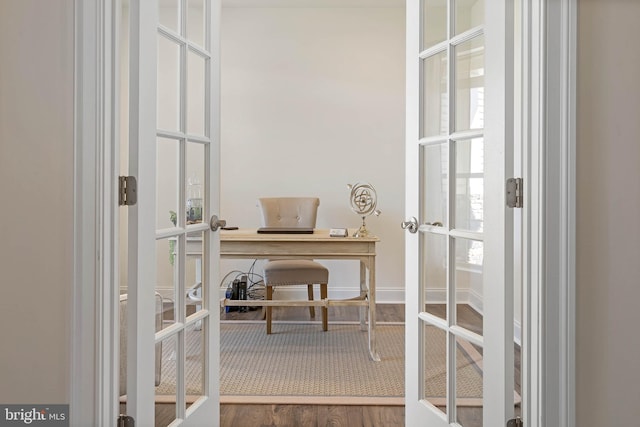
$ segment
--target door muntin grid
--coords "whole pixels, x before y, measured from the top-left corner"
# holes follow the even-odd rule
[[[155,342],[166,342],[172,345],[175,362],[176,390],[175,418],[183,418],[187,409],[193,404],[193,400],[187,401],[186,371],[187,335],[199,329],[202,342],[206,342],[211,324],[207,298],[210,293],[208,251],[210,238],[207,218],[211,216],[210,188],[212,148],[211,100],[212,96],[211,65],[211,2],[207,0],[160,0],[159,5],[159,21],[157,29],[158,61],[157,67],[158,81],[157,127],[156,131],[157,141],[170,146],[171,150],[157,150],[165,156],[163,163],[158,166],[158,178],[162,177],[161,165],[172,165],[174,180],[170,184],[159,180],[155,183],[158,196],[156,237],[158,252],[158,282],[171,278],[171,293],[167,299],[171,314],[160,332],[156,333]],[[201,344],[198,358],[200,362],[200,385],[195,392],[189,389],[189,394],[205,396],[209,368],[209,346]],[[201,300],[197,305],[188,299],[187,290],[200,282],[199,296]],[[194,239],[200,242],[201,261],[187,256]],[[162,200],[171,200],[171,208],[160,204]]]
[[[482,328],[475,331],[457,323],[457,291],[465,284],[481,288],[483,195],[484,183],[482,158],[484,75],[484,38],[482,24],[476,17],[484,15],[484,2],[421,0],[422,49],[420,60],[420,176],[420,285],[423,311],[418,314],[422,331],[420,339],[426,340],[426,330],[433,328],[442,330],[446,355],[447,389],[444,404],[434,405],[452,421],[456,419],[456,408],[461,395],[458,389],[461,383],[456,378],[458,342],[467,342],[470,335],[480,350],[482,346]],[[430,10],[437,16],[445,17],[446,29],[442,38],[443,28],[426,28],[431,21]],[[427,370],[422,368],[421,395],[428,402]],[[420,349],[425,366],[429,365],[423,341]],[[429,303],[444,300],[445,309],[438,308]],[[472,13],[473,3],[480,9],[480,14]],[[428,243],[435,239],[439,244]]]

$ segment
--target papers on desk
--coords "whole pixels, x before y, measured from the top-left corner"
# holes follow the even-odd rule
[[[329,230],[329,236],[332,237],[347,237],[348,235],[348,230],[345,228],[333,228]]]

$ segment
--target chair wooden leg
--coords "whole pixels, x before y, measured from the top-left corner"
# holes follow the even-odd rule
[[[272,331],[272,307],[270,306],[266,306],[266,333],[271,335]],[[266,286],[266,300],[272,300],[273,292],[273,287],[271,286]]]
[[[322,319],[323,331],[327,331],[328,329],[328,307],[326,306],[322,306]],[[320,287],[321,299],[326,299],[328,295],[327,288],[327,284],[320,284]]]
[[[313,301],[314,299],[313,288],[313,284],[308,284],[307,287],[308,293],[308,297],[309,301]],[[310,317],[313,318],[315,318],[315,307],[313,306],[309,306]]]

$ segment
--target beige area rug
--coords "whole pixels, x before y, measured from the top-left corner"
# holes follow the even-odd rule
[[[381,362],[374,362],[369,357],[367,332],[360,330],[359,324],[330,324],[328,332],[323,332],[319,323],[274,323],[273,334],[266,336],[264,322],[250,324],[227,323],[221,326],[221,403],[282,403],[371,404],[404,405],[404,325],[378,325],[375,331]]]
[[[355,323],[341,324],[331,323],[328,332],[322,332],[319,323],[274,322],[274,333],[266,336],[264,322],[230,321],[221,323],[220,387],[221,403],[307,404],[404,405],[404,326],[400,324],[377,324],[376,336],[381,362],[371,362],[368,352],[368,335]],[[471,344],[460,343],[457,347],[457,373],[458,405],[463,406],[480,406],[482,402],[482,356]],[[445,342],[437,328],[428,328],[433,330],[425,335],[429,364],[425,365],[427,399],[436,406],[445,406],[446,375],[444,366]],[[187,333],[186,358],[187,402],[193,402],[201,393],[201,338],[198,330]],[[157,402],[175,402],[175,348],[165,343],[163,347],[162,367],[162,383],[156,388]]]

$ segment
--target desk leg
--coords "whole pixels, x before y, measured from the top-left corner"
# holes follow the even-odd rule
[[[367,294],[368,296],[369,292],[368,286],[366,280],[367,280],[366,275],[366,264],[364,260],[360,260],[360,295]],[[368,312],[367,307],[361,306],[359,309],[359,317],[361,330],[367,330],[367,326],[366,324]]]
[[[368,298],[369,302],[368,312],[369,316],[368,322],[369,340],[369,346],[370,356],[373,361],[379,361],[381,360],[377,350],[375,335],[376,315],[376,301],[375,278],[375,257],[370,257],[368,262],[369,270],[369,276],[368,280],[369,284],[368,288],[369,288]]]

